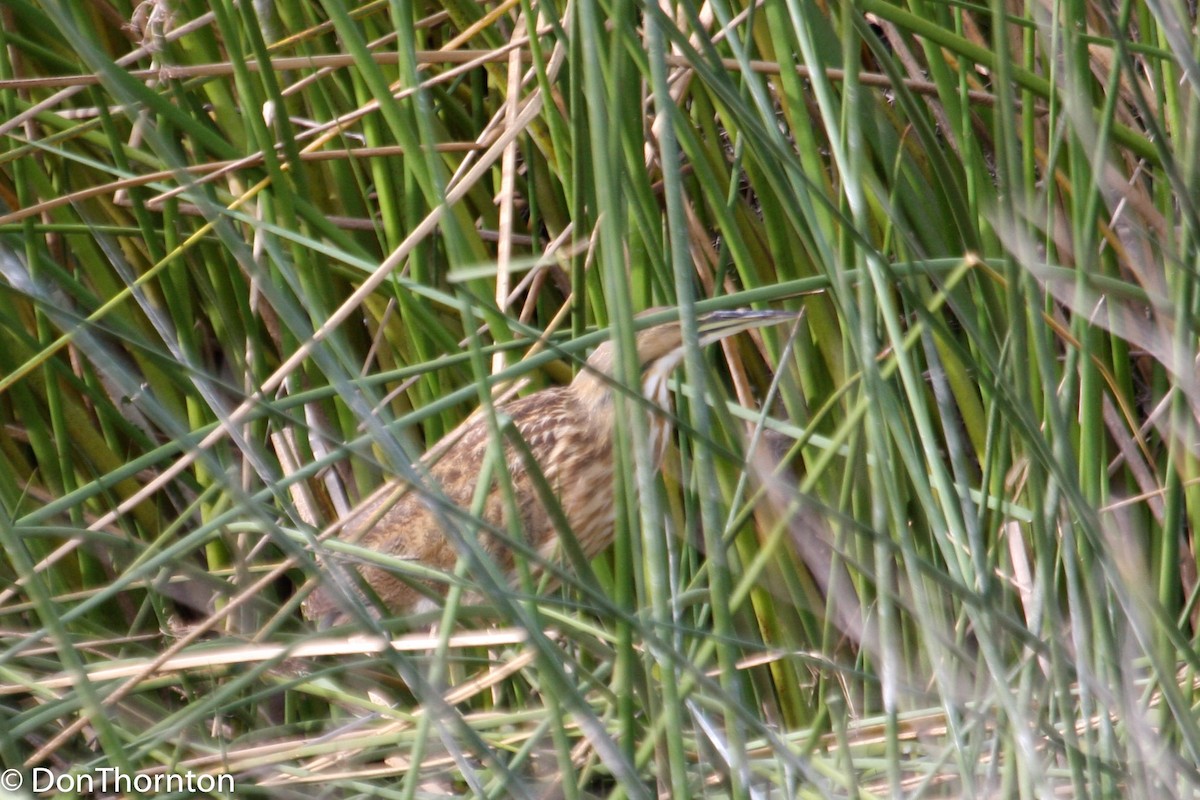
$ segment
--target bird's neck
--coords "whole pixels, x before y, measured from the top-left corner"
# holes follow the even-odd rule
[[[612,381],[617,369],[614,346],[611,341],[599,345],[587,360],[586,368],[577,374],[570,388],[583,403],[607,414],[612,401]],[[669,392],[667,386],[669,376],[679,366],[683,356],[682,349],[676,348],[657,354],[646,354],[639,346],[638,359],[642,361],[640,378],[642,395],[660,407],[668,409]]]
[[[568,388],[574,396],[576,401],[592,424],[604,427],[611,432],[613,414],[612,391],[608,377],[589,368],[578,373]]]
[[[615,414],[619,412],[614,401],[615,390],[607,370],[602,372],[589,360],[589,367],[576,375],[569,388],[587,419],[593,435],[609,441],[614,434]],[[641,393],[655,408],[648,410],[651,418],[652,449],[657,459],[661,459],[669,432],[663,414],[670,414],[669,378],[673,365],[655,364],[641,374]]]

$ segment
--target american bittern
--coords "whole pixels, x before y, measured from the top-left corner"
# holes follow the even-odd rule
[[[611,542],[614,530],[613,462],[611,444],[614,431],[613,376],[615,352],[611,342],[599,345],[570,385],[545,389],[499,407],[524,439],[554,493],[584,555],[591,558]],[[449,572],[457,562],[459,553],[444,531],[445,514],[440,514],[418,492],[408,491],[396,501],[395,487],[375,493],[343,527],[342,536],[379,552]],[[558,556],[558,531],[513,446],[506,444],[505,455],[516,503],[507,502],[496,480],[488,489],[482,516],[493,529],[508,530],[508,509],[515,506],[527,542],[547,561]],[[428,472],[450,502],[464,509],[470,508],[489,443],[489,428],[484,419],[473,419],[448,436],[457,437]],[[641,331],[635,341],[643,395],[659,409],[669,409],[668,377],[683,359],[684,346],[680,322],[672,321]],[[796,319],[795,313],[741,310],[709,312],[696,320],[701,347],[743,331]],[[378,567],[363,567],[362,577],[388,609],[394,612],[416,611],[427,607],[434,588],[421,591],[416,585]],[[305,601],[304,612],[311,619],[327,622],[343,617],[331,589],[318,589]],[[503,538],[483,532],[481,546],[504,570],[511,572],[514,558]],[[654,459],[662,459],[669,433],[669,414],[650,415]]]

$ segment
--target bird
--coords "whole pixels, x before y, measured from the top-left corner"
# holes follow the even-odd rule
[[[547,484],[551,487],[584,556],[591,559],[614,539],[613,439],[616,409],[615,347],[611,340],[597,346],[570,384],[546,388],[498,406],[496,410],[510,420],[533,455]],[[444,528],[449,516],[425,493],[395,479],[360,504],[341,527],[339,537],[372,550],[447,573],[453,572],[460,553]],[[507,499],[498,480],[486,489],[479,540],[483,550],[514,580],[514,559],[509,540],[486,530],[509,531],[509,511],[515,509],[526,541],[546,563],[562,556],[557,528],[515,446],[505,442],[505,460],[516,502]],[[642,394],[655,410],[649,415],[652,450],[656,468],[662,461],[670,433],[669,377],[685,358],[684,328],[678,319],[644,329],[635,336]],[[426,473],[450,504],[470,510],[492,435],[486,418],[479,416],[469,419],[429,452],[441,454]],[[446,584],[403,578],[379,566],[362,566],[358,573],[390,613],[414,614],[433,609]],[[788,311],[739,309],[707,312],[696,317],[697,343],[703,347],[739,333],[796,319],[798,315]],[[303,615],[323,627],[347,621],[345,591],[356,592],[343,567],[332,570],[326,560],[326,577],[303,601]],[[342,593],[329,584],[337,582],[340,573]]]

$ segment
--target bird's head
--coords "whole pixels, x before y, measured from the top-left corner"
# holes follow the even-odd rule
[[[685,351],[684,330],[680,320],[672,320],[638,331],[636,338],[636,349],[641,378],[643,395],[661,405],[667,379],[683,360]],[[741,309],[707,312],[696,319],[697,344],[702,347],[744,331],[796,320],[795,312]],[[571,387],[581,399],[594,406],[609,402],[615,371],[615,345],[611,340],[600,344],[588,359],[586,368],[577,375]],[[643,317],[659,310],[652,309],[637,316]]]

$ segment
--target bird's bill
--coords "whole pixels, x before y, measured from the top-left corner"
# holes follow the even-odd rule
[[[800,317],[798,312],[773,310],[743,310],[713,311],[698,317],[698,325],[701,345],[704,345],[743,331],[794,321]]]

